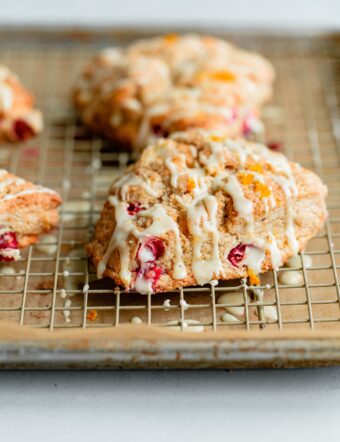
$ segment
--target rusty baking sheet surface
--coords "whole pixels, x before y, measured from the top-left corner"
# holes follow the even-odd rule
[[[27,86],[33,90],[45,117],[45,130],[40,137],[20,146],[0,146],[0,167],[33,181],[53,188],[60,192],[65,202],[61,210],[61,225],[45,245],[48,253],[36,245],[27,249],[18,263],[0,266],[0,366],[149,367],[203,367],[268,366],[329,364],[340,361],[340,294],[339,279],[340,257],[340,124],[339,114],[340,84],[340,50],[337,36],[308,37],[231,33],[220,34],[245,48],[261,52],[271,60],[277,72],[274,98],[264,111],[266,126],[265,142],[279,144],[289,158],[315,170],[329,187],[328,207],[330,216],[324,228],[315,239],[311,240],[302,258],[302,267],[298,270],[300,277],[294,285],[284,285],[281,274],[296,271],[285,267],[262,276],[261,281],[264,297],[254,297],[245,280],[204,287],[183,289],[176,292],[149,296],[122,292],[109,281],[98,282],[83,252],[112,181],[133,159],[130,154],[120,151],[119,147],[94,137],[77,120],[70,102],[70,90],[77,75],[86,61],[95,50],[108,45],[123,44],[153,32],[120,30],[94,31],[17,31],[12,29],[0,32],[0,61],[16,71]],[[235,319],[223,316],[228,306],[220,307],[217,302],[220,295],[231,291],[239,293],[239,299],[230,303],[229,308],[237,308]]]

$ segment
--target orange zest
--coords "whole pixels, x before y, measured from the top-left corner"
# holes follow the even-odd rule
[[[254,175],[250,173],[244,172],[239,172],[238,176],[240,183],[246,186],[247,185],[251,185],[254,181]]]
[[[245,186],[248,186],[252,184],[254,185],[254,191],[258,193],[260,197],[261,198],[265,198],[270,196],[272,192],[270,188],[265,184],[257,180],[256,179],[252,173],[243,172],[239,172],[238,177],[241,184]]]
[[[164,35],[164,37],[163,37],[165,42],[169,44],[176,42],[179,38],[179,35],[175,33],[171,33]]]
[[[91,310],[89,311],[88,311],[87,315],[87,319],[91,321],[94,321],[96,319],[98,315],[96,310]]]
[[[261,198],[266,198],[270,196],[271,195],[271,191],[269,187],[266,185],[258,181],[255,181],[255,191],[259,193]]]
[[[195,180],[191,177],[189,177],[187,183],[187,188],[189,192],[191,192],[196,188],[196,184]]]
[[[246,168],[254,172],[261,173],[259,174],[263,173],[263,168],[261,164],[257,163],[252,163],[254,164],[251,164]]]
[[[224,140],[224,138],[220,136],[212,134],[212,135],[209,136],[210,141],[217,142],[223,142]]]
[[[235,80],[236,79],[235,74],[227,70],[220,70],[222,71],[217,71],[210,73],[209,77],[213,80],[225,82],[231,82]]]
[[[254,286],[259,285],[260,285],[260,280],[259,276],[250,269],[248,269],[248,274],[250,285]]]

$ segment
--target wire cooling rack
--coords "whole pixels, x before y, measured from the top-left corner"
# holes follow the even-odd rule
[[[274,98],[264,111],[266,126],[265,142],[282,148],[290,159],[316,171],[329,187],[328,207],[330,216],[324,228],[308,245],[297,268],[282,268],[261,276],[263,296],[248,286],[246,280],[238,280],[213,286],[186,288],[170,293],[146,296],[122,291],[110,281],[96,281],[94,270],[85,256],[84,248],[91,236],[111,182],[133,159],[130,153],[119,151],[118,147],[94,137],[78,122],[70,103],[70,92],[73,81],[94,50],[107,45],[122,44],[141,36],[118,32],[94,36],[86,33],[63,34],[17,33],[0,33],[2,63],[14,69],[29,88],[33,90],[45,118],[45,130],[39,138],[18,146],[0,146],[0,167],[34,182],[56,189],[63,197],[60,228],[23,252],[20,262],[2,264],[0,268],[0,319],[23,325],[53,330],[63,328],[108,328],[127,323],[142,323],[195,331],[238,329],[250,330],[268,328],[274,330],[299,329],[340,328],[339,258],[340,254],[340,123],[339,114],[340,78],[340,49],[332,39],[231,34],[226,36],[245,48],[261,52],[273,62],[277,73]],[[221,303],[220,295],[233,292],[234,296]],[[294,274],[293,278],[283,278],[283,274]]]

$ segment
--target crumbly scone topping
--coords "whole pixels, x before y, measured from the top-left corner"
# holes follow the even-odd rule
[[[19,141],[23,141],[35,135],[41,131],[43,125],[41,112],[33,108],[34,100],[32,95],[21,84],[16,74],[9,70],[6,66],[0,65],[0,139],[13,142]]]
[[[202,131],[173,134],[172,139],[163,139],[145,149],[140,158],[124,175],[113,184],[106,208],[115,221],[105,216],[98,223],[94,244],[100,243],[102,254],[97,266],[98,278],[107,275],[108,264],[114,255],[117,260],[117,273],[122,284],[126,287],[133,287],[141,293],[153,292],[166,273],[173,280],[186,280],[203,285],[214,279],[228,279],[248,275],[255,283],[257,274],[267,269],[277,267],[301,248],[297,234],[299,220],[295,212],[297,201],[302,201],[309,193],[318,195],[321,199],[318,226],[312,226],[311,231],[319,228],[326,215],[323,201],[326,189],[314,174],[301,168],[298,164],[289,162],[284,155],[271,151],[262,145],[239,140],[233,140]],[[308,180],[315,180],[315,190],[307,186],[301,177],[306,174]],[[309,231],[302,234],[304,226],[298,236],[312,236]]]
[[[102,51],[87,66],[77,86],[75,94],[75,102],[85,122],[110,137],[115,130],[130,133],[137,131],[133,136],[136,147],[143,146],[154,138],[167,136],[174,131],[183,130],[189,127],[198,127],[217,130],[225,130],[246,135],[253,131],[261,130],[262,126],[257,117],[258,109],[272,94],[271,84],[274,76],[272,66],[262,56],[241,50],[220,39],[208,36],[170,34],[160,37],[138,41],[124,49],[118,48],[109,48]]]

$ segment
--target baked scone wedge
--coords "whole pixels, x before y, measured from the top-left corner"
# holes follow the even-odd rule
[[[20,258],[20,249],[37,242],[40,234],[46,233],[55,227],[58,222],[58,207],[62,201],[60,196],[54,191],[45,187],[36,185],[23,179],[9,173],[5,169],[0,169],[0,261],[13,261]]]
[[[111,277],[117,285],[143,293],[169,291],[182,286],[202,285],[213,280],[225,280],[250,276],[252,285],[258,283],[258,274],[281,265],[304,248],[308,240],[314,236],[322,226],[327,216],[325,201],[327,190],[317,175],[295,163],[290,162],[280,153],[270,151],[267,147],[240,139],[233,140],[201,130],[174,134],[171,139],[162,139],[144,150],[139,160],[133,165],[113,184],[107,201],[97,224],[93,240],[88,246],[88,252],[97,270],[98,278]]]
[[[218,38],[201,35],[180,35],[172,34],[138,41],[125,48],[109,48],[96,55],[85,68],[75,87],[74,94],[74,102],[84,123],[97,133],[120,143],[131,149],[141,149],[157,138],[169,136],[173,132],[196,128],[221,131],[225,136],[246,135],[263,129],[259,119],[260,107],[271,97],[274,71],[270,63],[260,55],[242,50]]]
[[[19,142],[24,141],[38,134],[43,129],[43,121],[41,112],[34,108],[34,100],[33,96],[20,82],[16,74],[3,65],[0,65],[0,142]]]

